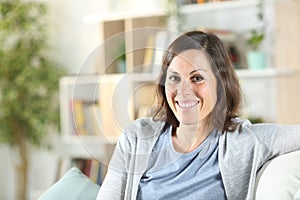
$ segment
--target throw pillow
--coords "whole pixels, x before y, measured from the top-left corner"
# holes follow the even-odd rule
[[[44,193],[37,199],[40,200],[54,200],[52,199],[59,200],[83,200],[81,199],[90,200],[95,200],[97,196],[97,194],[100,188],[100,186],[94,183],[77,168],[73,167],[57,182],[53,185]]]

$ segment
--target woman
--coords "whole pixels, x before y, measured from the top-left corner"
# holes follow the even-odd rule
[[[198,31],[192,31],[179,36],[168,48],[163,58],[163,64],[157,89],[158,99],[160,104],[152,118],[140,119],[132,123],[123,133],[120,138],[110,163],[108,172],[99,192],[97,199],[191,199],[235,199],[253,199],[255,178],[257,172],[265,162],[274,157],[282,154],[300,149],[300,126],[284,126],[272,124],[260,124],[252,125],[249,121],[238,119],[241,103],[241,93],[238,80],[223,44],[215,35]]]

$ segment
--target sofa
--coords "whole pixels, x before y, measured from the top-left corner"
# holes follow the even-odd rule
[[[300,151],[285,154],[277,157],[267,162],[258,173],[256,183],[256,200],[300,200]]]
[[[300,150],[295,152],[289,153],[275,158],[267,162],[258,173],[258,174],[255,186],[255,200],[300,200]],[[83,200],[95,200],[100,186],[94,183],[77,168],[73,167],[65,175],[38,198],[38,200]]]

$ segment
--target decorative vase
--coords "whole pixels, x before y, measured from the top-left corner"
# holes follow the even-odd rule
[[[266,54],[264,52],[258,51],[249,51],[247,54],[247,61],[248,67],[249,69],[258,70],[266,68]]]

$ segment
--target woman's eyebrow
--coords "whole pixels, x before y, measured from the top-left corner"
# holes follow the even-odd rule
[[[200,69],[196,69],[192,71],[189,73],[190,75],[198,71],[202,71],[207,72],[207,70],[199,68]]]
[[[190,75],[198,71],[202,71],[207,72],[207,70],[205,69],[198,68],[200,69],[196,69],[192,71],[189,73]],[[179,75],[179,73],[175,71],[174,71],[171,69],[170,69],[166,72],[169,73],[175,74]]]
[[[167,71],[167,73],[178,74],[179,76],[179,73],[170,69],[170,70]]]

